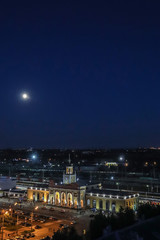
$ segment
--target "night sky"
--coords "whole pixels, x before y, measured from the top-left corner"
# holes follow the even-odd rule
[[[0,2],[0,140],[0,148],[18,148],[27,147],[60,148],[100,148],[140,147],[160,146],[160,39],[160,2],[143,0],[82,1],[26,0],[28,1],[8,0]],[[27,92],[30,96],[30,100],[24,102],[20,97],[21,92]]]

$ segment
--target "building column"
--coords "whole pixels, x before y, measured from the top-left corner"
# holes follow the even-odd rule
[[[44,202],[47,202],[47,195],[45,191],[44,194]]]
[[[100,210],[99,209],[99,199],[96,198],[96,209]]]
[[[71,207],[75,208],[74,207],[74,192],[70,193],[72,194],[72,203]]]
[[[53,205],[55,205],[55,189],[53,192]]]
[[[42,201],[42,193],[40,191],[39,196],[39,200]]]
[[[37,201],[37,190],[35,193],[35,201]]]
[[[93,208],[93,199],[92,198],[88,198],[90,199],[90,208]]]
[[[78,197],[77,198],[78,204],[77,208],[80,209],[81,208],[80,195],[80,190],[78,190]]]
[[[106,211],[106,200],[103,199],[102,201],[103,203],[103,210]]]
[[[33,190],[28,190],[27,193],[27,199],[32,200],[33,200]]]
[[[112,211],[112,200],[109,200],[109,211]]]

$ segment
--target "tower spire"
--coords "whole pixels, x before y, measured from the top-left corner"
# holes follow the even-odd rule
[[[69,162],[69,166],[71,164],[70,153],[69,156],[69,161],[68,159]]]

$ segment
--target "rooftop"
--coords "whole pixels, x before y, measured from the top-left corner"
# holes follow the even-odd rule
[[[90,196],[98,196],[112,198],[112,197],[115,198],[121,198],[125,199],[130,198],[137,197],[139,196],[138,192],[137,194],[131,194],[130,192],[124,191],[122,191],[118,190],[120,191],[115,190],[114,192],[114,190],[102,189],[93,189],[91,190],[87,190],[86,194]]]

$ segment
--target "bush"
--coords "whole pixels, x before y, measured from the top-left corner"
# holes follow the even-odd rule
[[[144,204],[139,206],[137,214],[138,214],[138,218],[142,219],[146,219],[156,216],[160,215],[160,206],[158,205],[152,205],[148,203],[146,204]]]
[[[108,226],[110,226],[112,230],[116,230],[133,224],[135,221],[135,214],[133,210],[128,208],[124,209],[121,206],[119,213],[115,214],[110,214],[112,215],[108,216],[107,217],[100,213],[101,214],[96,215],[94,219],[90,221],[90,228],[88,234],[87,233],[88,239],[93,240],[103,235],[103,230]]]
[[[52,238],[52,240],[82,240],[82,237],[79,236],[74,228],[70,228],[72,229],[65,229],[61,230],[63,231],[59,230],[56,232],[55,233]]]

